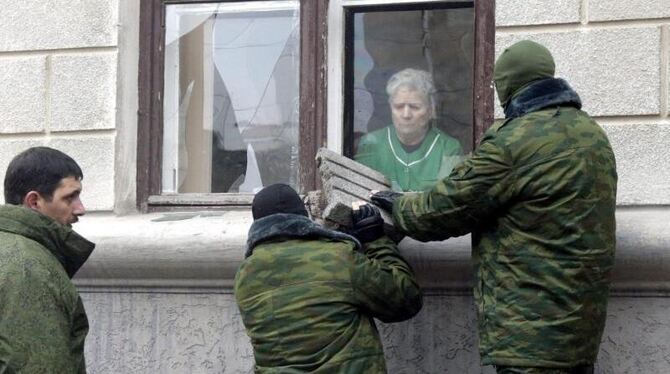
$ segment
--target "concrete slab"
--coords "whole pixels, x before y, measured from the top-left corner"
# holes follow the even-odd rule
[[[361,201],[370,202],[369,198],[371,190],[386,190],[391,189],[391,185],[384,175],[377,171],[330,150],[323,148],[317,152],[317,162],[323,188],[320,202],[322,214],[320,218],[325,226],[337,229],[351,227],[352,203]],[[388,213],[381,211],[385,224],[385,230],[390,237],[399,240],[403,237],[393,228],[392,218]]]

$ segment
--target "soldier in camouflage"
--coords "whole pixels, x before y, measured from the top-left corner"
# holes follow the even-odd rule
[[[397,227],[412,237],[422,241],[441,240],[471,232],[473,236],[473,259],[476,280],[474,295],[478,306],[480,349],[483,364],[496,366],[498,373],[592,373],[604,327],[615,247],[615,203],[617,179],[614,154],[603,129],[582,110],[579,97],[564,80],[554,78],[554,61],[547,48],[530,41],[522,41],[506,49],[496,62],[494,77],[499,98],[505,111],[506,120],[488,129],[475,153],[455,168],[451,175],[427,192],[403,195],[384,190],[371,197],[375,203],[392,212]]]
[[[373,317],[386,322],[394,322],[410,319],[422,308],[422,294],[410,267],[401,256],[395,244],[383,235],[383,222],[378,210],[370,205],[365,205],[355,212],[353,236],[324,228],[310,220],[299,196],[288,185],[277,184],[266,187],[255,196],[252,206],[254,221],[249,231],[245,258],[236,275],[234,291],[242,319],[254,349],[255,373],[386,373],[386,368],[381,341]]]
[[[58,150],[45,147],[35,147],[22,152],[11,161],[5,175],[4,192],[6,205],[0,206],[0,373],[85,373],[84,344],[89,325],[82,301],[71,279],[93,251],[95,245],[73,231],[71,225],[86,212],[80,199],[82,171],[73,159]]]

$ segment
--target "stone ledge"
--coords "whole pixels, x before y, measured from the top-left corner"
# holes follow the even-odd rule
[[[168,288],[178,292],[200,292],[204,289],[217,289],[221,292],[232,287],[235,273],[243,257],[247,231],[252,219],[249,211],[229,211],[225,212],[207,212],[152,214],[117,217],[107,214],[90,214],[75,226],[78,232],[97,243],[96,251],[77,275],[75,282],[84,289],[140,289],[147,292],[165,292]],[[617,256],[614,273],[613,293],[630,296],[670,295],[670,207],[626,208],[617,210]],[[469,292],[471,285],[470,242],[469,235],[442,242],[422,243],[406,238],[399,246],[412,265],[423,287],[430,293],[464,294]]]

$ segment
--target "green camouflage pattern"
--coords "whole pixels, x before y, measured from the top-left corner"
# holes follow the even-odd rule
[[[0,373],[85,373],[84,342],[88,329],[88,321],[81,298],[71,280],[71,276],[92,252],[94,245],[76,234],[69,225],[62,225],[39,213],[22,207],[7,205],[0,208]],[[67,268],[73,273],[68,275]]]
[[[511,366],[571,367],[595,362],[605,321],[615,242],[615,203],[617,178],[614,154],[604,131],[584,112],[572,107],[555,106],[527,114],[493,126],[487,131],[474,154],[456,167],[451,175],[425,193],[407,194],[394,202],[393,214],[397,227],[412,237],[422,241],[441,240],[473,232],[474,293],[478,309],[482,363]]]
[[[411,268],[401,256],[394,243],[384,237],[366,245],[363,253],[356,251],[356,244],[352,241],[317,238],[312,240],[302,239],[276,240],[259,244],[253,250],[253,254],[242,263],[235,278],[235,295],[241,315],[254,349],[256,373],[385,373],[386,369],[382,345],[373,317],[386,322],[402,321],[412,317],[422,308],[422,295]]]

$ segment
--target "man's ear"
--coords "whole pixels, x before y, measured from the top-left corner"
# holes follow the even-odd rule
[[[39,209],[39,201],[41,197],[39,193],[36,191],[30,191],[24,196],[23,203],[24,206],[31,209]]]

